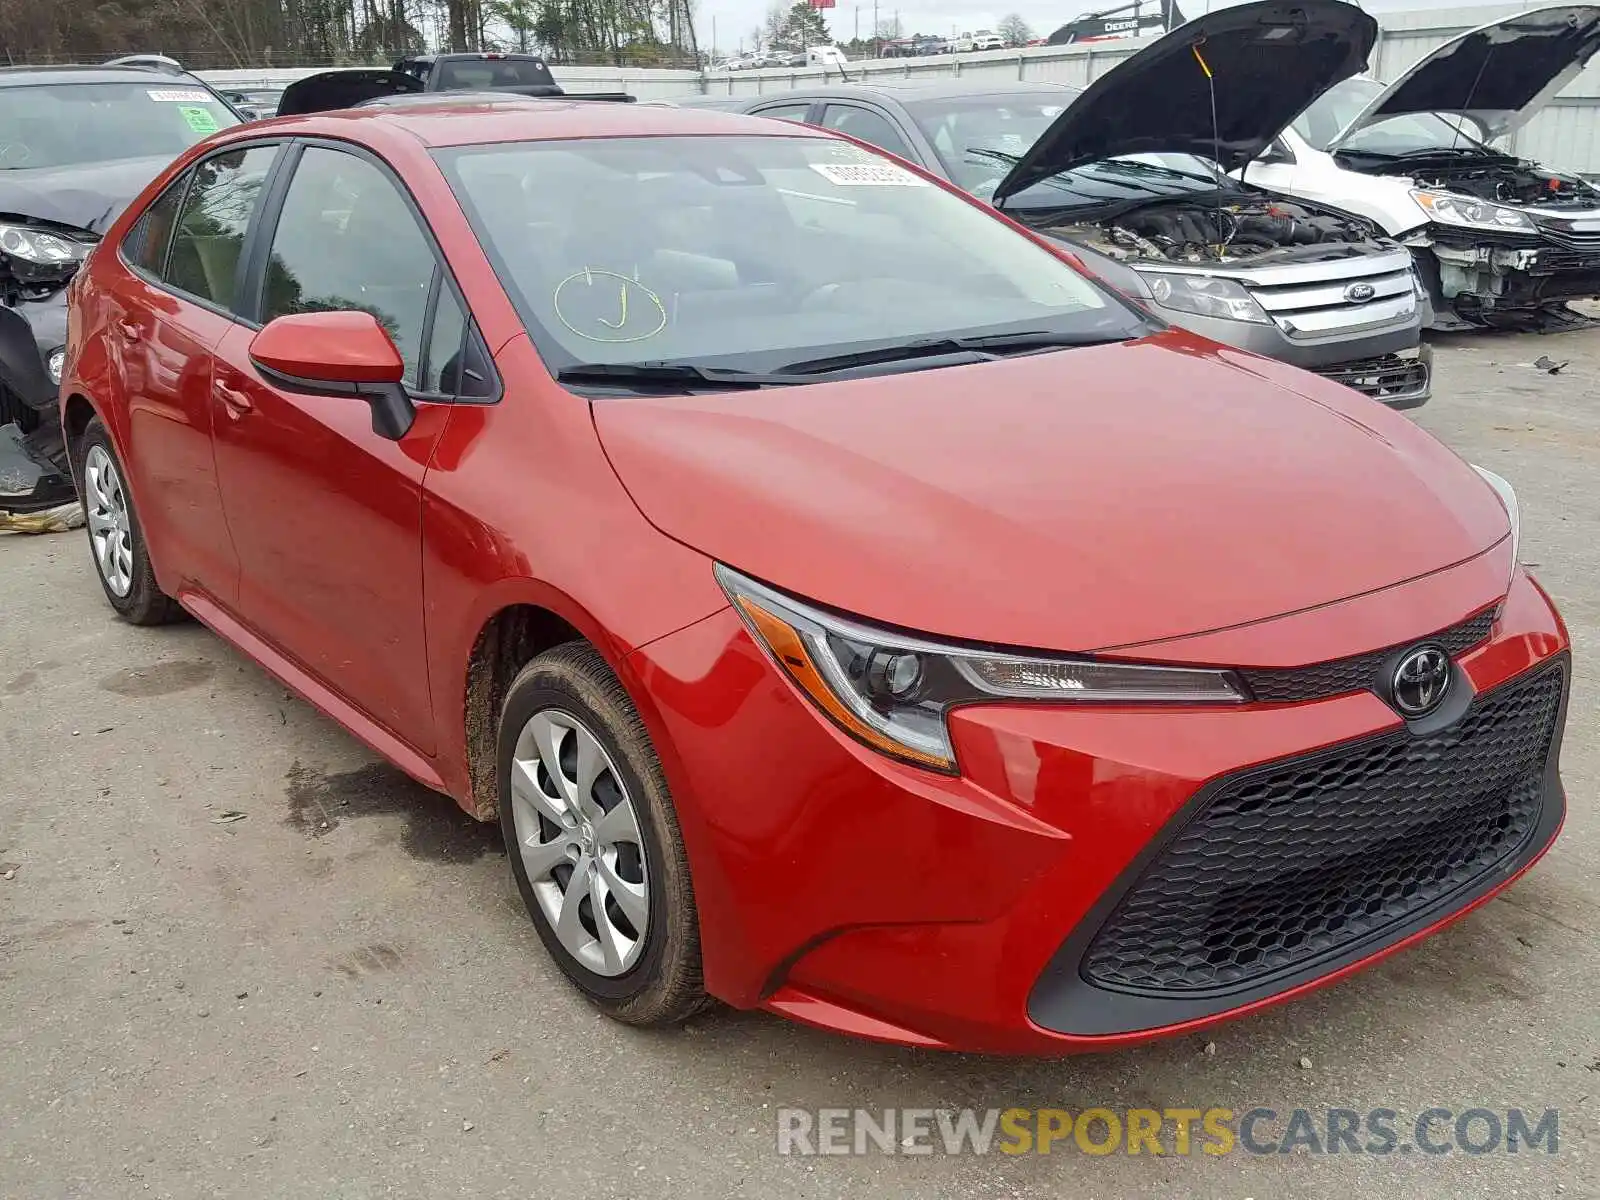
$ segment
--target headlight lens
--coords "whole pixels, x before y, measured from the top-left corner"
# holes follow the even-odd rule
[[[1218,318],[1266,324],[1269,319],[1265,312],[1241,284],[1233,280],[1202,275],[1154,271],[1142,271],[1157,304],[1170,310]]]
[[[83,257],[88,247],[62,236],[25,226],[0,224],[0,250],[8,256],[38,266],[63,266],[78,263]]]
[[[47,373],[52,383],[59,385],[63,374],[65,355],[65,347],[52,350],[46,358],[46,365]]]
[[[1431,220],[1444,224],[1467,227],[1525,232],[1535,232],[1537,227],[1527,215],[1515,209],[1467,196],[1413,188],[1410,194]]]
[[[885,754],[935,770],[954,771],[956,764],[946,720],[949,709],[961,704],[1006,700],[1194,704],[1241,703],[1245,692],[1229,671],[1171,668],[980,651],[892,633],[819,610],[718,565],[716,576],[754,637],[819,710],[850,735]]]
[[[1510,525],[1513,573],[1516,568],[1520,546],[1520,513],[1518,501],[1512,486],[1501,476],[1473,463],[1473,468],[1496,493],[1507,513]]]

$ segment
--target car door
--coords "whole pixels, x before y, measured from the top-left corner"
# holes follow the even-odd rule
[[[274,143],[227,150],[201,160],[163,192],[129,233],[120,250],[130,274],[108,293],[109,317],[120,385],[127,404],[128,468],[149,544],[164,573],[179,588],[199,588],[227,606],[235,603],[240,565],[224,517],[212,450],[212,352],[233,326],[245,235],[281,148]]]
[[[224,338],[217,354],[216,463],[224,507],[241,563],[239,612],[256,632],[379,725],[424,755],[434,750],[434,725],[426,665],[421,564],[422,482],[449,405],[423,391],[432,371],[426,360],[435,314],[444,313],[441,329],[465,322],[465,313],[414,204],[385,165],[347,146],[315,143],[297,147],[284,184],[266,208],[252,251],[251,312],[262,323],[292,313],[355,309],[372,313],[391,335],[406,365],[405,383],[418,400],[416,421],[397,441],[376,434],[368,406],[350,398],[306,395],[275,388],[251,363],[252,328],[240,327]]]

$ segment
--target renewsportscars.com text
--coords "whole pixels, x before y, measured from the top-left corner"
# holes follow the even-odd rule
[[[1407,1116],[1387,1107],[1362,1111],[1344,1108],[1275,1110],[1270,1108],[1064,1109],[908,1109],[782,1108],[777,1111],[777,1150],[780,1155],[959,1154],[1216,1155],[1237,1154],[1416,1155],[1558,1153],[1559,1110],[1543,1110],[1431,1107]]]

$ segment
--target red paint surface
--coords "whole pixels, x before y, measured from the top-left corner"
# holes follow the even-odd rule
[[[249,353],[254,362],[280,373],[309,380],[357,383],[397,383],[404,377],[404,363],[392,340],[370,313],[353,311],[294,314],[278,317],[259,331],[250,342]]]

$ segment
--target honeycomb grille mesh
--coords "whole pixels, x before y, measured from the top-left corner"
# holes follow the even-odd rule
[[[1090,942],[1080,967],[1086,980],[1101,987],[1146,993],[1183,993],[1230,989],[1310,963],[1396,923],[1478,879],[1524,844],[1539,821],[1544,771],[1559,718],[1565,677],[1559,664],[1484,695],[1452,729],[1421,739],[1404,732],[1383,735],[1313,759],[1291,760],[1224,785],[1146,869]]]
[[[1370,689],[1375,685],[1380,664],[1397,646],[1368,653],[1298,668],[1278,669],[1245,669],[1238,671],[1256,700],[1266,702],[1294,702],[1314,700]],[[1414,640],[1439,642],[1453,659],[1488,638],[1498,611],[1490,609],[1433,636]]]

